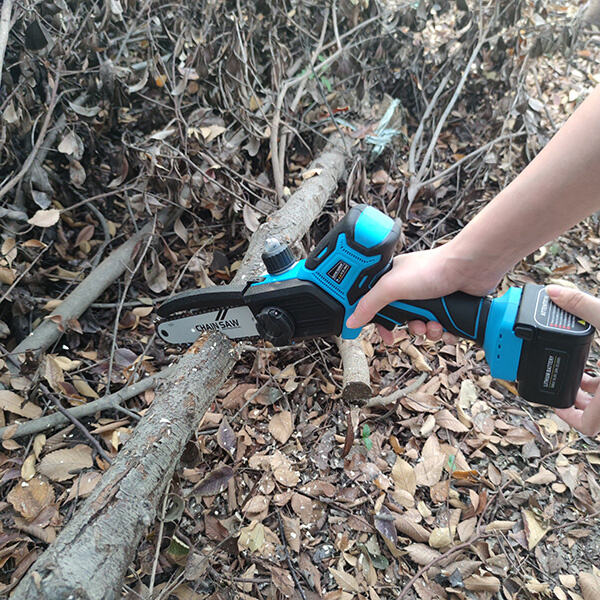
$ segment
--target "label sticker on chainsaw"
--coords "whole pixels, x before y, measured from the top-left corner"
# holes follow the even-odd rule
[[[340,260],[327,272],[327,275],[337,283],[340,284],[350,269],[350,265]]]
[[[566,366],[568,359],[566,352],[559,350],[549,348],[545,350],[545,355],[542,364],[541,390],[545,392],[555,392],[564,378],[560,376]]]
[[[591,329],[591,325],[559,307],[552,302],[545,289],[541,289],[538,293],[534,316],[534,319],[537,324],[545,328],[559,330],[565,332],[586,333]]]
[[[230,338],[235,339],[257,337],[256,321],[252,312],[246,305],[240,307],[224,308],[198,315],[194,315],[160,323],[158,329],[159,335],[167,342],[178,344],[192,343],[203,333],[210,331],[220,331]]]

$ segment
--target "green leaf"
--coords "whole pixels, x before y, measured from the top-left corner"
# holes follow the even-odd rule
[[[326,88],[328,92],[332,92],[332,85],[329,79],[325,77],[321,77],[321,81],[325,88]]]
[[[370,438],[371,431],[369,426],[368,424],[364,424],[361,435],[362,438],[364,443],[367,450],[371,450],[371,449],[373,445],[372,441]]]

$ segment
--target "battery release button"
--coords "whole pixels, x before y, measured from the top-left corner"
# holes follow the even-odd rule
[[[515,335],[520,338],[529,341],[534,338],[534,328],[529,325],[519,323],[515,325],[514,330]]]

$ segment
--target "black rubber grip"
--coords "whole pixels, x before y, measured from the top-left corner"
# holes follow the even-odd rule
[[[436,321],[440,323],[445,330],[456,335],[470,339],[482,345],[485,334],[485,326],[491,302],[491,298],[474,296],[461,292],[456,292],[445,297],[425,300],[396,301],[386,306],[375,316],[374,321],[391,330],[397,325],[413,320]]]

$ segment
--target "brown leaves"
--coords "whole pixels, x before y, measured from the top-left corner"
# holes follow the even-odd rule
[[[402,458],[397,457],[394,465],[392,469],[392,477],[397,488],[406,491],[411,495],[415,494],[417,482],[416,474],[414,468]]]
[[[42,409],[31,402],[27,402],[19,395],[9,390],[0,390],[0,409],[6,410],[12,413],[31,419],[39,418],[42,414]]]
[[[39,227],[44,228],[50,227],[56,224],[60,217],[60,211],[56,209],[48,209],[46,210],[38,210],[28,221],[29,224]]]
[[[22,481],[12,488],[7,497],[8,502],[10,502],[16,511],[29,521],[33,520],[44,508],[53,503],[55,498],[54,491],[52,487],[45,478],[38,476],[26,482]]]
[[[234,473],[232,468],[228,466],[223,466],[214,470],[194,486],[194,496],[213,496],[222,493],[227,487],[229,480],[233,477]]]
[[[223,417],[219,425],[216,438],[219,446],[232,456],[234,456],[237,445],[237,438],[226,417]]]
[[[446,455],[441,451],[437,437],[433,433],[426,441],[421,453],[421,461],[415,466],[415,475],[417,485],[422,485],[430,487],[436,484],[440,479],[446,460]]]
[[[541,522],[535,514],[530,509],[523,509],[522,512],[524,528],[529,550],[532,550],[540,541],[548,531],[548,527],[543,526]]]
[[[285,444],[293,433],[293,429],[292,416],[290,412],[291,411],[283,410],[272,417],[269,423],[268,429],[271,434],[276,440],[282,444]]]
[[[579,574],[579,581],[584,600],[597,600],[600,596],[600,572],[597,574],[583,572]]]
[[[39,472],[54,481],[64,481],[74,477],[83,469],[89,468],[93,465],[91,448],[83,444],[78,444],[72,448],[58,450],[45,455],[42,459],[38,467]]]

